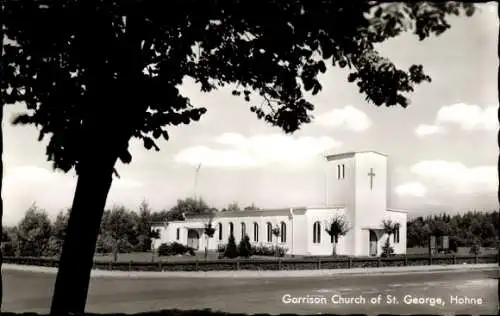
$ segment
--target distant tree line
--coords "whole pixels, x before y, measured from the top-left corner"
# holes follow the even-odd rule
[[[219,212],[217,208],[211,207],[202,199],[187,198],[178,200],[176,204],[169,210],[153,211],[145,200],[135,209],[129,209],[119,205],[113,207],[105,212],[102,220],[96,248],[96,252],[102,254],[114,254],[116,260],[119,253],[134,252],[147,252],[151,250],[152,240],[159,237],[151,228],[154,223],[176,220],[182,220],[186,215]],[[471,212],[463,214],[452,215],[444,214],[410,219],[407,224],[407,247],[428,247],[429,235],[442,236],[447,234],[450,238],[450,248],[461,247],[471,247],[478,245],[485,247],[497,247],[499,233],[498,220],[499,211],[487,212]],[[39,256],[54,257],[60,254],[65,236],[69,214],[69,210],[60,212],[52,222],[46,211],[33,204],[26,212],[23,218],[16,227],[4,227],[2,247],[5,256]],[[241,208],[234,202],[219,211],[226,212],[259,209],[253,205],[245,208]]]
[[[178,200],[174,206],[168,210],[153,211],[146,201],[142,202],[136,210],[128,209],[121,205],[117,205],[104,212],[96,247],[96,252],[101,254],[110,253],[114,254],[116,260],[119,253],[134,252],[146,252],[151,250],[152,240],[159,237],[151,229],[152,224],[157,223],[183,219],[185,215],[200,214],[218,212],[217,208],[211,207],[202,199],[187,198]],[[32,256],[37,257],[41,256],[54,257],[60,254],[65,236],[70,210],[61,211],[52,222],[45,210],[34,204],[26,211],[24,216],[17,226],[5,227],[3,231],[2,245],[5,256]],[[237,203],[232,203],[220,211],[236,211],[258,209],[254,205],[241,209]]]
[[[407,226],[407,247],[428,247],[429,239],[429,235],[442,236],[449,235],[450,248],[459,247],[471,247],[475,245],[479,245],[483,247],[497,247],[499,234],[499,211],[486,212],[470,211],[466,213],[453,215],[443,214],[424,217],[417,217],[408,221]]]

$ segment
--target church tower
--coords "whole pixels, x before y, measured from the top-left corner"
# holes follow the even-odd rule
[[[346,209],[346,213],[345,220],[348,221],[351,230],[346,237],[346,244],[354,249],[359,249],[359,244],[362,243],[361,230],[377,226],[380,226],[387,209],[388,169],[388,158],[386,155],[372,151],[364,151],[362,152],[351,152],[326,156],[328,167],[327,166],[326,206],[344,205]]]

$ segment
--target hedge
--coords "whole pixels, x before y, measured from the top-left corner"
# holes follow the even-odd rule
[[[301,258],[259,259],[248,258],[205,260],[197,260],[174,262],[159,261],[155,262],[122,262],[94,261],[94,269],[125,271],[220,271],[243,270],[300,270],[335,269],[399,266],[441,265],[464,264],[477,264],[498,263],[498,255],[487,255],[414,255],[410,256],[400,255],[385,258],[381,257],[333,257]],[[30,265],[50,267],[57,267],[59,262],[57,259],[24,257],[4,257],[3,262],[9,264]]]

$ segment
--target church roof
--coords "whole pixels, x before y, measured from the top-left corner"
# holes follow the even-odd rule
[[[329,161],[334,160],[348,158],[355,156],[356,154],[367,153],[372,153],[387,157],[388,155],[380,152],[367,150],[368,151],[354,151],[341,153],[335,154],[328,154],[326,155],[326,159]]]
[[[295,215],[300,215],[304,214],[307,210],[304,206],[299,208],[292,208],[270,209],[249,210],[218,212],[213,215],[214,218],[241,217],[248,217],[271,216],[285,216],[290,214],[291,211]],[[191,215],[187,214],[186,218],[190,219],[201,218],[207,218],[211,216],[209,214],[197,215]]]
[[[408,213],[408,212],[407,210],[391,209],[387,209],[387,211],[391,212],[404,213]]]

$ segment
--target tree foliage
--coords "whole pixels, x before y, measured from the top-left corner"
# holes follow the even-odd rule
[[[234,201],[235,202],[229,203],[227,207],[222,209],[221,212],[236,212],[241,211],[241,209],[238,203]]]
[[[224,253],[224,257],[229,258],[236,258],[238,255],[238,249],[236,243],[235,238],[233,234],[230,234],[227,245],[226,245]]]
[[[26,212],[24,217],[18,225],[17,230],[20,255],[23,256],[31,256],[38,257],[43,255],[49,249],[49,240],[52,234],[52,229],[50,220],[45,210],[38,208],[34,203]]]
[[[417,217],[408,221],[407,226],[407,247],[427,247],[430,234],[438,235],[445,231],[450,237],[450,248],[467,247],[472,247],[476,242],[485,247],[498,247],[499,228],[498,211],[486,212],[470,211],[466,213],[453,215],[443,214],[424,217]]]
[[[238,246],[238,256],[246,258],[249,258],[252,254],[252,247],[250,241],[250,237],[249,239],[248,235],[244,235],[244,236],[241,240]]]
[[[117,260],[117,256],[120,251],[131,247],[129,240],[134,235],[136,226],[133,220],[131,222],[131,213],[126,210],[124,206],[115,206],[110,210],[105,212],[104,217],[102,224],[102,229],[109,234],[113,243],[113,252],[115,263]]]
[[[132,161],[127,144],[130,137],[141,138],[146,149],[160,149],[154,140],[161,138],[168,139],[167,127],[192,122],[206,112],[205,108],[196,108],[176,89],[186,75],[200,84],[202,91],[208,92],[228,84],[236,84],[233,94],[251,102],[250,110],[258,117],[289,132],[295,132],[302,124],[311,122],[314,106],[306,100],[303,90],[316,95],[323,87],[316,77],[327,70],[326,63],[349,70],[348,80],[356,84],[367,99],[377,105],[409,105],[408,94],[414,90],[415,84],[430,80],[420,65],[413,65],[407,70],[398,69],[392,62],[378,53],[375,45],[410,30],[421,40],[432,35],[439,35],[450,27],[447,19],[449,15],[473,14],[474,6],[462,3],[405,3],[379,4],[375,2],[352,3],[331,1],[316,2],[302,1],[288,2],[268,0],[257,5],[251,1],[226,2],[214,1],[175,1],[171,4],[175,9],[166,11],[147,1],[102,2],[96,5],[93,12],[82,11],[82,1],[52,1],[42,10],[37,1],[14,2],[8,11],[5,34],[17,44],[7,44],[5,48],[5,80],[1,88],[6,92],[6,103],[24,101],[32,112],[19,116],[14,122],[41,126],[40,139],[51,134],[46,154],[57,168],[67,171],[78,164],[86,123],[94,115],[102,115],[109,127],[119,130],[114,135],[123,139],[117,144],[120,158],[125,163]],[[99,109],[88,107],[86,95],[93,87],[114,98],[114,102],[103,103]],[[96,86],[95,76],[90,76],[88,67],[96,66],[96,59],[102,62],[99,72],[101,86]],[[91,34],[98,49],[90,55],[84,55],[88,48],[81,49]],[[136,96],[128,100],[119,98],[121,91],[132,84],[134,89],[127,94]],[[81,29],[81,23],[90,17],[94,18],[94,27]],[[109,121],[116,111],[121,112],[120,119]]]
[[[317,76],[327,71],[327,64],[349,70],[348,80],[356,85],[367,100],[378,106],[407,106],[415,85],[430,80],[420,64],[403,71],[378,53],[375,45],[410,30],[421,39],[442,33],[450,27],[447,21],[448,15],[473,14],[473,5],[458,3],[405,3],[381,4],[377,2],[297,1],[264,0],[260,1],[216,1],[174,0],[166,11],[161,1],[45,1],[8,1],[3,19],[5,34],[14,42],[5,44],[3,80],[0,85],[6,103],[25,102],[30,111],[15,118],[14,123],[40,126],[39,140],[49,136],[46,154],[55,167],[66,171],[74,169],[79,176],[67,237],[61,261],[60,272],[56,282],[54,312],[83,312],[93,252],[99,224],[112,181],[111,177],[117,160],[128,163],[133,159],[128,149],[130,138],[139,138],[147,149],[160,150],[156,140],[169,138],[168,128],[198,120],[207,111],[203,106],[195,107],[187,97],[181,95],[178,87],[187,75],[197,82],[203,92],[209,92],[226,85],[235,86],[233,94],[244,98],[258,117],[290,134],[312,120],[313,104],[307,100],[305,93],[316,94],[323,88]],[[68,295],[70,284],[75,290]],[[66,280],[73,277],[76,284]]]
[[[251,205],[244,207],[243,211],[244,210],[246,211],[249,210],[258,210],[261,208],[257,207],[253,202]]]
[[[209,206],[203,199],[196,199],[188,197],[189,198],[181,199],[177,200],[177,204],[173,207],[170,210],[167,214],[167,221],[180,220],[184,220],[185,216],[192,215],[207,214],[211,213],[215,210]]]
[[[332,254],[335,256],[337,253],[337,249],[338,238],[347,234],[350,229],[347,222],[345,221],[343,216],[338,215],[333,217],[331,221],[324,226],[326,226],[325,231],[330,235],[332,244],[333,244]]]

